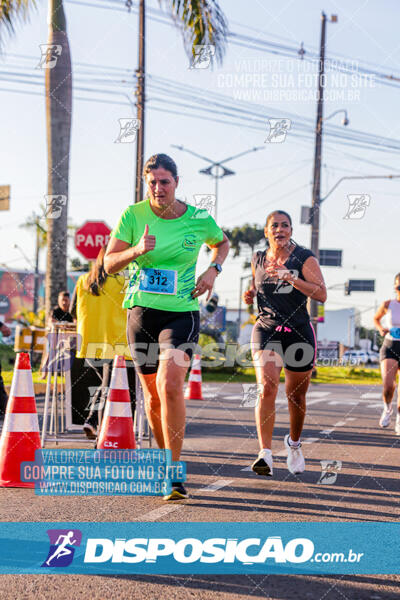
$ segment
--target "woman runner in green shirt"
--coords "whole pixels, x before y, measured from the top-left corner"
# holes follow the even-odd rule
[[[198,297],[206,292],[210,298],[214,282],[229,251],[229,240],[206,210],[200,210],[176,199],[175,194],[179,179],[175,162],[166,154],[156,154],[145,163],[144,172],[150,198],[126,208],[112,234],[105,258],[105,270],[111,275],[129,266],[130,278],[123,305],[128,310],[127,327],[128,342],[144,392],[147,417],[159,447],[171,450],[173,462],[179,460],[183,442],[185,425],[184,381],[199,331],[199,312]],[[198,254],[203,243],[212,249],[210,266],[195,280],[195,272]],[[174,500],[188,497],[184,486],[178,482],[173,482],[172,493],[164,498]]]

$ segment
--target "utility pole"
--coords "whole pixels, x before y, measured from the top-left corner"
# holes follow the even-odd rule
[[[321,172],[322,140],[323,116],[324,88],[325,52],[326,20],[326,15],[322,12],[320,51],[319,69],[318,92],[317,117],[316,122],[315,141],[314,174],[312,200],[312,209],[311,213],[312,217],[311,226],[311,250],[319,260],[319,230],[320,216],[319,212],[320,208]],[[318,341],[317,330],[317,317],[318,307],[316,299],[310,299],[310,313],[312,322],[315,329],[316,338]]]
[[[40,244],[39,217],[36,216],[35,224],[36,226],[36,239],[35,260],[34,283],[34,291],[33,312],[36,314],[38,310],[38,303],[39,281],[39,256]]]
[[[139,124],[136,141],[136,166],[135,189],[135,194],[134,203],[140,202],[143,198],[143,180],[142,176],[144,163],[144,141],[145,119],[145,0],[140,0],[139,7],[139,66],[136,72],[137,76],[137,117]]]

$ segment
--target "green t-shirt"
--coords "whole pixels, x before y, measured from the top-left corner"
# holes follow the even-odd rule
[[[156,236],[156,244],[153,250],[139,257],[129,265],[130,280],[126,292],[123,304],[124,309],[139,306],[176,312],[199,310],[198,299],[193,299],[190,294],[195,286],[195,272],[198,255],[203,242],[214,246],[223,240],[223,232],[206,210],[201,210],[189,204],[183,216],[173,219],[162,219],[153,212],[148,199],[130,206],[125,210],[111,236],[135,246],[144,233],[145,225],[149,226],[149,235]],[[156,288],[170,293],[159,293],[142,289],[155,290],[149,283],[165,282],[168,275],[168,286]],[[175,277],[175,284],[171,283]]]

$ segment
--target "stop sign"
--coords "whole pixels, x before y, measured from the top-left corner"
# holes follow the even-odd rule
[[[75,237],[75,247],[86,259],[91,260],[96,259],[100,249],[107,244],[110,236],[111,230],[103,221],[86,221],[81,227],[76,230]]]

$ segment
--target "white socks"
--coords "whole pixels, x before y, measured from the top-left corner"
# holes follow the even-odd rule
[[[260,450],[259,455],[261,458],[265,453],[271,455],[272,455],[272,450],[268,448],[264,448]]]
[[[294,448],[297,448],[301,446],[301,444],[300,440],[294,442],[291,438],[289,434],[288,441],[289,445]]]

